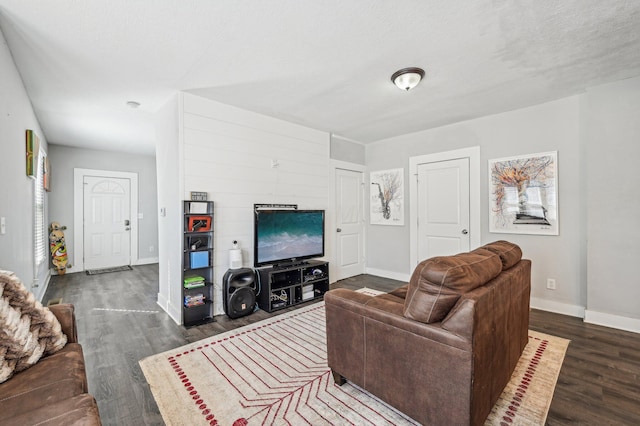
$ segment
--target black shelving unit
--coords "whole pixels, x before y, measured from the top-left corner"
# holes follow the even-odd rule
[[[269,267],[257,269],[261,289],[258,299],[259,307],[265,311],[270,312],[322,297],[329,288],[329,262],[310,260],[301,264],[283,267]]]
[[[182,263],[183,267],[182,282],[183,307],[182,312],[183,326],[188,327],[204,324],[213,321],[213,281],[214,273],[213,262],[214,258],[213,253],[213,227],[214,223],[213,202],[209,201],[185,201],[183,203],[183,256]]]

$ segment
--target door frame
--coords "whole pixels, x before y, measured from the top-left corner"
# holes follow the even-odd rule
[[[336,171],[339,169],[363,173],[363,180],[366,185],[366,166],[359,164],[338,160],[330,159],[329,164],[330,169],[329,176],[329,190],[328,209],[326,231],[328,246],[332,249],[329,255],[330,261],[329,265],[330,269],[330,277],[337,277],[337,262],[336,260],[338,239],[335,232],[337,220],[336,215]],[[363,236],[362,253],[361,253],[364,266],[363,274],[366,272],[366,242],[367,236],[366,232],[367,228],[366,204],[365,203],[367,195],[363,187],[362,196],[362,219],[364,222],[362,228]],[[335,282],[333,278],[329,281]]]
[[[461,149],[431,154],[409,157],[410,189],[410,226],[409,230],[410,236],[410,266],[409,270],[412,271],[418,263],[418,243],[417,239],[418,231],[418,187],[417,183],[418,173],[418,166],[422,164],[452,160],[464,158],[469,158],[469,223],[470,239],[469,243],[472,250],[480,246],[481,242],[481,214],[480,181],[481,177],[480,170],[480,146]]]
[[[133,265],[137,264],[138,258],[138,174],[131,172],[112,171],[78,168],[74,168],[74,193],[73,197],[74,211],[74,221],[73,228],[74,232],[73,257],[73,272],[80,272],[84,271],[84,192],[83,185],[85,176],[130,179],[130,221],[131,225],[130,258],[130,264]]]

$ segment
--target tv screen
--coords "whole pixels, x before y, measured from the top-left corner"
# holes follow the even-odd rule
[[[291,263],[300,260],[324,256],[324,210],[266,210],[257,210],[255,214],[254,241],[254,263],[255,267],[285,263]]]

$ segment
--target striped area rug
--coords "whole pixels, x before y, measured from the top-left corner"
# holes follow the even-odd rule
[[[369,425],[412,425],[416,422],[349,382],[341,387],[335,384],[326,363],[325,318],[324,302],[312,305],[141,360],[140,364],[164,419],[167,425],[230,425],[239,426],[256,424]],[[568,341],[531,331],[531,340],[509,385],[487,421],[489,425],[512,424],[544,424]]]

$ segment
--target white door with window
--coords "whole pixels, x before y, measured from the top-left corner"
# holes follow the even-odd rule
[[[131,181],[127,178],[84,176],[83,180],[84,254],[84,269],[104,268],[127,265],[131,264]]]
[[[448,255],[468,251],[470,247],[469,230],[469,158],[422,164],[418,165],[418,259],[422,260],[435,256]]]
[[[337,168],[335,172],[336,220],[336,261],[337,265],[336,271],[336,281],[364,273],[364,242],[363,195],[364,173],[360,171],[349,170]]]

